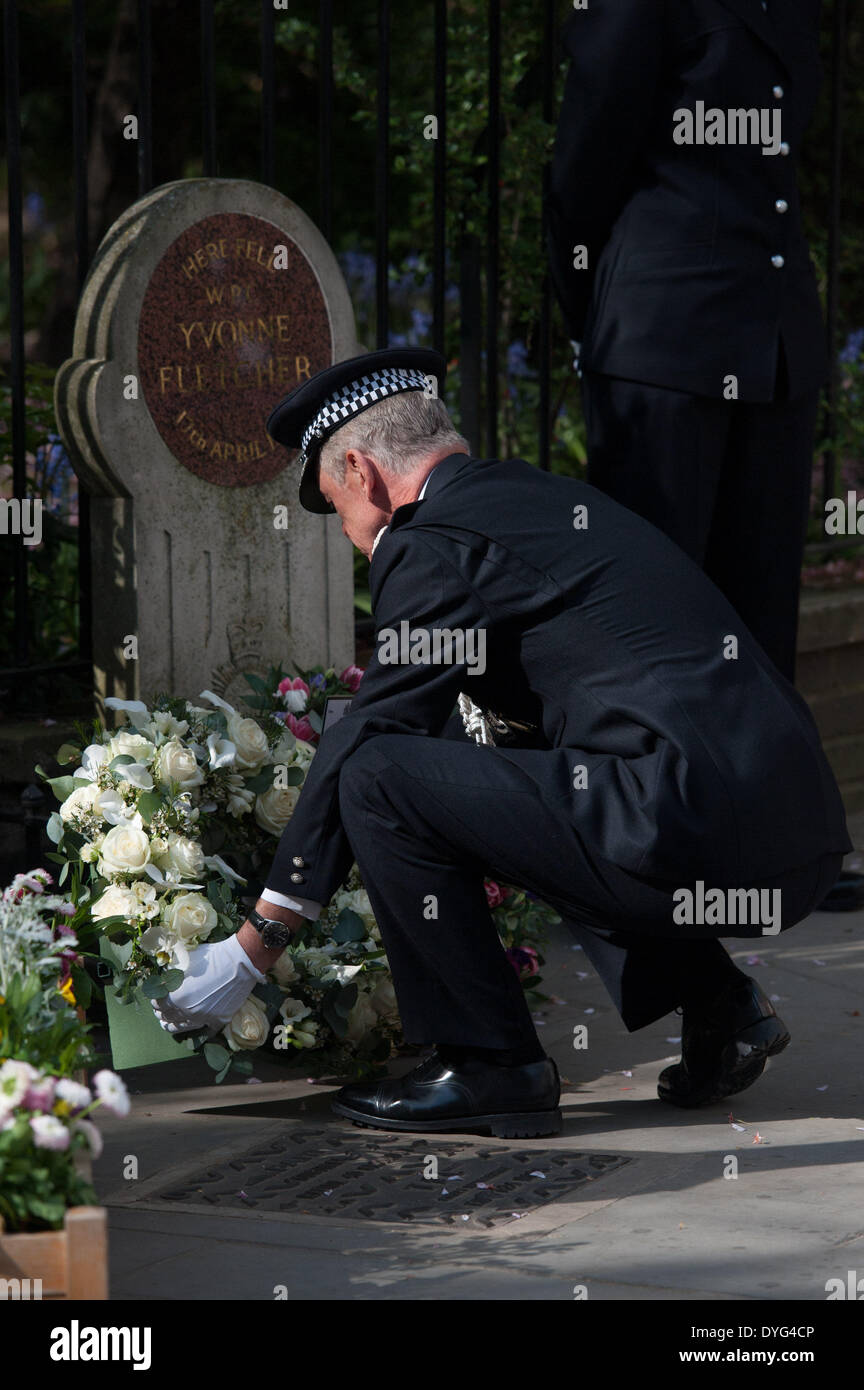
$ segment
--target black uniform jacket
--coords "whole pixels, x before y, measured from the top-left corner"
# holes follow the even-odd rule
[[[342,765],[364,741],[382,733],[440,737],[462,690],[484,709],[540,726],[539,750],[464,747],[478,777],[487,758],[511,757],[527,770],[543,800],[557,803],[591,854],[642,876],[673,882],[696,877],[714,886],[733,885],[800,867],[827,852],[851,850],[840,796],[807,706],[756,643],[719,590],[681,550],[652,525],[583,482],[541,472],[523,460],[482,460],[456,453],[434,467],[424,500],[397,509],[372,558],[370,577],[378,644],[349,711],[322,738],[268,879],[270,889],[325,902],[343,880],[353,858],[340,819],[338,788]],[[385,630],[411,636],[437,629],[483,631],[487,670],[472,676],[467,659],[460,664],[383,662]],[[574,788],[574,766],[587,768],[587,787]]]
[[[818,52],[819,0],[773,0],[766,15],[759,0],[591,0],[587,9],[573,12],[562,33],[571,62],[559,121],[547,204],[552,277],[570,334],[582,343],[582,367],[600,373],[722,398],[729,374],[738,377],[738,400],[772,400],[778,341],[784,344],[792,399],[824,380],[827,360],[817,285],[802,229],[795,170],[803,135],[815,102],[821,73]],[[697,113],[701,110],[780,112],[783,153],[764,155],[760,144],[676,144],[676,111]],[[588,248],[588,269],[573,269],[575,245]]]

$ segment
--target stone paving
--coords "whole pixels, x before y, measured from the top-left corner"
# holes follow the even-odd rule
[[[864,1268],[864,1089],[861,1060],[864,1031],[864,914],[816,914],[782,937],[731,943],[736,963],[760,980],[791,1028],[793,1043],[755,1086],[730,1103],[686,1113],[656,1099],[656,1076],[679,1051],[680,1015],[628,1035],[587,961],[562,928],[554,936],[543,977],[562,1002],[547,1004],[538,1019],[540,1035],[563,1074],[564,1133],[552,1139],[510,1141],[468,1136],[399,1137],[349,1126],[329,1112],[329,1088],[266,1062],[255,1067],[264,1084],[214,1087],[203,1062],[187,1059],[125,1073],[134,1100],[130,1117],[105,1123],[106,1148],[96,1167],[97,1190],[110,1210],[112,1298],[120,1300],[188,1299],[301,1300],[567,1300],[584,1290],[589,1300],[826,1300],[825,1282]],[[252,1149],[271,1164],[265,1179],[243,1164]],[[573,1026],[589,1023],[589,1049],[572,1049]],[[284,1203],[279,1200],[279,1147],[285,1151]],[[138,1179],[123,1178],[131,1156],[137,1160]],[[302,1172],[288,1160],[302,1150]]]

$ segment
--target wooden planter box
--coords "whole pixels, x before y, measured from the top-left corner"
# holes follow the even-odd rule
[[[64,1230],[29,1233],[4,1234],[0,1217],[0,1278],[6,1299],[106,1300],[108,1295],[107,1234],[107,1212],[103,1207],[82,1206],[67,1209]]]

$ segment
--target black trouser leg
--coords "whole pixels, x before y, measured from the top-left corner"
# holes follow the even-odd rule
[[[719,400],[587,372],[583,379],[589,482],[659,527],[701,566],[730,601],[740,617],[787,679],[793,680],[802,558],[806,531],[818,393],[812,392],[794,401],[780,399],[764,404]]]
[[[512,1049],[537,1039],[520,984],[500,945],[483,889],[484,873],[533,892],[561,913],[595,965],[630,1031],[657,1020],[714,980],[719,988],[735,970],[711,927],[675,927],[670,885],[649,884],[591,855],[560,804],[543,796],[539,773],[548,754],[541,751],[487,748],[448,739],[386,735],[369,739],[345,762],[340,779],[340,812],[382,932],[408,1041]],[[738,935],[758,935],[758,927]]]

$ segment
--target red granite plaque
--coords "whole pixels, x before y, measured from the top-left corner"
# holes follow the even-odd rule
[[[196,475],[221,486],[245,486],[270,480],[282,471],[292,455],[271,440],[264,427],[268,414],[283,396],[332,362],[332,341],[325,301],[315,273],[299,246],[273,223],[247,214],[216,214],[196,222],[175,239],[156,266],[142,301],[138,335],[138,360],[142,394],[163,441],[177,460]]]

